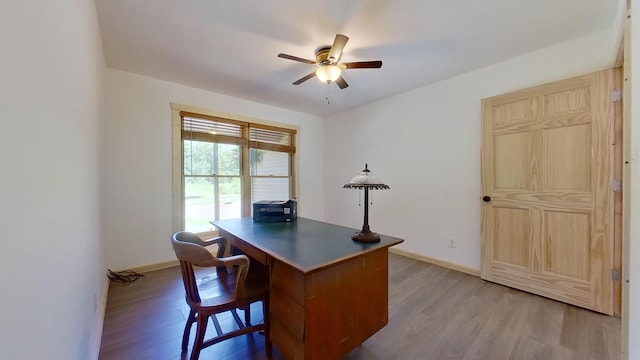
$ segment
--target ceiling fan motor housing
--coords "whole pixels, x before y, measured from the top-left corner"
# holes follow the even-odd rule
[[[336,62],[340,59],[330,59],[329,56],[331,48],[330,46],[325,46],[318,48],[316,51],[316,60],[319,65],[325,65],[333,63],[338,63]]]

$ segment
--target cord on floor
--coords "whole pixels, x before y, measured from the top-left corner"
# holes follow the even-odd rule
[[[109,269],[108,270],[107,277],[112,281],[123,283],[130,283],[135,281],[140,278],[144,277],[144,275],[131,270],[127,270],[115,272]]]

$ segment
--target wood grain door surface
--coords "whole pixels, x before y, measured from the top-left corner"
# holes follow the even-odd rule
[[[487,280],[607,314],[613,314],[613,282],[611,278],[613,263],[613,140],[614,108],[611,96],[614,84],[614,70],[607,70],[482,100],[483,117],[482,172],[483,201],[482,210],[482,278]]]

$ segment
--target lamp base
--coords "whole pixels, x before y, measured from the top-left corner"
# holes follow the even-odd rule
[[[361,231],[354,233],[352,236],[352,240],[360,242],[379,242],[380,240],[380,235],[374,232],[368,231]]]

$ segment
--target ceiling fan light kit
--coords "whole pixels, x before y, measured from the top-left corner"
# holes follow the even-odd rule
[[[339,63],[342,56],[343,49],[349,39],[346,35],[337,34],[331,47],[327,46],[320,47],[315,51],[316,60],[314,61],[282,53],[278,54],[278,57],[316,66],[319,66],[315,71],[293,82],[293,85],[298,85],[315,76],[321,81],[329,84],[334,82],[342,89],[349,86],[342,76],[342,71],[347,69],[368,68],[382,68],[382,60],[355,62]]]
[[[334,81],[335,81],[340,77],[342,70],[339,66],[333,65],[325,65],[318,68],[315,72],[316,77],[321,81],[329,84]]]

